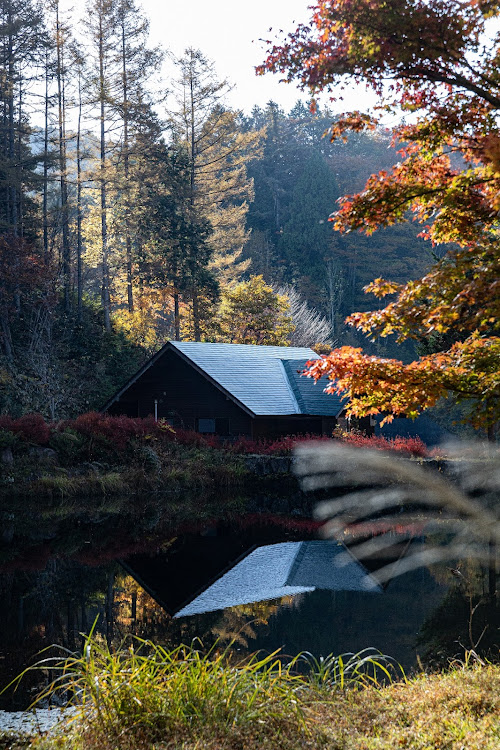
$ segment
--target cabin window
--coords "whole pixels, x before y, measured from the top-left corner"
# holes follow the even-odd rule
[[[226,436],[230,435],[229,428],[229,418],[199,418],[197,421],[197,428],[198,432],[208,434],[214,434]]]
[[[216,429],[216,420],[209,418],[198,418],[198,432],[203,433],[215,433]]]

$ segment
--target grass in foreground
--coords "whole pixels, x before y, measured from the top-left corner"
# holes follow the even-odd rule
[[[182,647],[170,652],[148,643],[115,655],[95,639],[89,639],[83,659],[68,659],[54,688],[64,690],[86,706],[80,718],[58,735],[34,738],[29,742],[0,746],[44,750],[243,750],[249,748],[288,750],[327,748],[334,750],[393,750],[397,748],[429,750],[497,750],[500,746],[500,667],[487,665],[473,668],[457,668],[447,673],[404,680],[382,687],[377,679],[392,673],[388,662],[369,653],[321,662],[312,677],[297,674],[296,664],[284,668],[275,654],[261,659],[255,656],[234,666],[228,659],[229,651],[204,655],[193,648]]]

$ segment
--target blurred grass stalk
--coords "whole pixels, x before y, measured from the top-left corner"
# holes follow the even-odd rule
[[[500,546],[500,450],[488,445],[458,444],[445,447],[447,475],[428,465],[380,451],[354,447],[335,441],[298,444],[295,453],[295,470],[304,491],[332,491],[335,498],[320,503],[316,509],[317,518],[326,522],[322,532],[343,542],[345,535],[362,523],[371,522],[373,531],[372,538],[350,547],[350,552],[360,560],[393,547],[396,541],[411,540],[416,521],[427,534],[426,546],[413,550],[409,544],[407,553],[400,559],[376,571],[376,580],[382,583],[411,570],[437,562],[455,561],[465,557],[478,559],[490,567],[490,594],[495,595],[497,555]],[[449,538],[446,544],[431,544],[428,534],[436,531],[445,532]],[[352,558],[346,553],[344,563]]]

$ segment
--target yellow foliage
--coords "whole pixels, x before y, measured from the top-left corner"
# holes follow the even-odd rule
[[[264,280],[263,275],[249,277],[248,281],[242,282],[231,288],[224,290],[218,315],[220,335],[220,340],[230,343],[289,346],[289,335],[293,332],[294,327],[290,313],[290,307],[286,296],[277,294]]]

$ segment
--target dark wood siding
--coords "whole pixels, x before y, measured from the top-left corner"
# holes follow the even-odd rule
[[[323,435],[322,417],[313,417],[298,415],[297,416],[281,417],[260,417],[255,419],[253,425],[253,435],[254,439],[266,438],[271,439],[275,439],[289,435],[305,434],[318,435]]]
[[[114,402],[108,410],[112,414],[124,414],[143,417],[154,414],[156,398],[158,402],[158,417],[172,420],[173,425],[187,429],[197,429],[197,419],[206,419],[229,420],[229,435],[251,435],[251,420],[248,414],[173,351],[166,351],[137,381],[128,388],[118,401]]]

